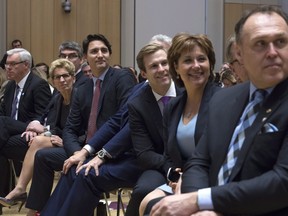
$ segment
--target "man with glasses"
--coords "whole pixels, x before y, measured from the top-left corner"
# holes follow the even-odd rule
[[[0,173],[1,171],[0,186],[0,195],[3,196],[9,192],[9,180],[10,168],[7,159],[20,160],[24,158],[28,145],[23,145],[23,142],[17,142],[18,139],[22,141],[19,134],[24,132],[29,122],[40,117],[43,113],[51,98],[51,92],[48,84],[46,81],[31,73],[32,58],[30,53],[26,50],[22,48],[16,48],[11,50],[7,51],[7,59],[5,65],[8,80],[10,80],[6,87],[4,95],[4,101],[1,105],[0,110],[0,158],[5,162],[1,162],[1,166]]]
[[[228,42],[226,50],[226,58],[233,73],[237,81],[237,83],[241,83],[246,81],[249,80],[246,70],[243,64],[240,64],[236,57],[235,44],[236,46],[235,37],[233,34],[229,39]]]
[[[83,62],[83,52],[81,47],[77,42],[73,41],[64,41],[59,47],[59,58],[65,58],[72,62],[74,64],[75,68],[75,80],[74,87],[76,87],[84,83],[87,79],[81,69],[81,66]]]

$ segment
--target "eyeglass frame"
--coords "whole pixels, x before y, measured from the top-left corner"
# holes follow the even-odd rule
[[[24,61],[15,62],[7,63],[7,62],[4,64],[5,68],[12,67],[14,67],[19,64],[26,62],[26,60],[22,60]]]
[[[80,57],[79,56],[77,53],[70,53],[68,54],[60,53],[58,57],[63,59],[67,59],[67,56],[69,60],[75,59]]]
[[[61,77],[66,80],[67,79],[71,77],[71,74],[70,73],[66,73],[64,74],[53,76],[52,77],[53,80],[60,80],[61,78]]]

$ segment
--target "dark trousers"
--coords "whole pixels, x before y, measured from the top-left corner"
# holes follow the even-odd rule
[[[126,214],[124,215],[129,216],[135,216],[139,215],[139,207],[141,202],[146,195],[158,187],[166,183],[166,179],[163,174],[162,175],[159,171],[153,170],[148,170],[144,172],[143,172],[141,176],[139,178],[134,188],[132,193],[131,198],[127,207]]]
[[[95,208],[98,205],[101,194],[121,187],[133,187],[141,173],[141,169],[137,165],[135,157],[113,162],[107,162],[100,166],[99,173],[97,177],[94,170],[91,170],[86,177],[83,169],[77,176],[75,173],[75,167],[72,168],[67,175],[62,175],[60,180],[47,204],[41,213],[41,216],[65,216],[92,215]]]
[[[1,175],[0,182],[0,196],[6,196],[10,191],[10,190],[14,188],[15,184],[13,185],[14,177],[11,173],[11,168],[8,159],[12,159],[14,161],[18,162],[23,160],[27,151],[28,147],[27,143],[24,138],[21,138],[20,134],[26,130],[27,124],[19,121],[14,120],[9,117],[4,116],[0,116],[0,152],[1,160],[0,165],[1,163],[0,170]]]

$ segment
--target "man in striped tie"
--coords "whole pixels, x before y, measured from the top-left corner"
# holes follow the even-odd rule
[[[208,125],[194,154],[186,165],[182,181],[181,194],[166,197],[153,206],[150,216],[161,215],[263,215],[267,216],[288,215],[288,111],[288,57],[288,17],[281,9],[271,6],[261,6],[245,14],[235,26],[237,60],[246,68],[250,81],[218,92],[212,99],[210,105]]]

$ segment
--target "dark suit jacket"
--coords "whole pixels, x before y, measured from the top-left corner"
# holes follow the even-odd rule
[[[170,167],[174,167],[183,168],[185,161],[181,156],[178,146],[178,142],[176,137],[178,125],[182,115],[185,105],[187,98],[187,92],[185,91],[184,93],[174,99],[171,100],[169,104],[165,107],[163,117],[164,137],[164,141],[165,145],[164,150],[165,163],[163,167],[164,169],[164,173],[167,173]],[[208,109],[208,105],[210,100],[214,93],[221,89],[221,88],[217,86],[214,83],[208,82],[205,88],[202,98],[197,119],[194,138],[196,146],[207,124],[208,119],[207,117]]]
[[[88,143],[90,145],[94,148],[97,153],[100,149],[104,147],[107,152],[111,155],[113,159],[115,159],[123,155],[126,151],[130,151],[133,147],[132,145],[131,134],[129,126],[128,117],[128,110],[127,103],[139,95],[141,91],[145,88],[146,83],[140,83],[133,87],[132,91],[131,91],[126,103],[121,107],[117,113],[110,118],[93,136]]]
[[[47,117],[46,125],[50,125],[50,130],[53,135],[57,135],[60,137],[62,137],[62,133],[63,129],[61,126],[61,121],[63,98],[61,94],[59,93],[57,93],[52,99],[50,103],[51,103]]]
[[[84,143],[79,142],[78,138],[86,134],[87,128],[90,112],[93,96],[93,89],[94,87],[93,80],[89,79],[86,83],[74,89],[73,98],[70,113],[67,120],[63,133],[64,147],[66,151],[68,156],[72,155],[76,151],[80,150]],[[102,83],[101,91],[99,100],[100,100],[99,104],[97,121],[96,123],[99,130],[103,124],[125,103],[128,97],[130,89],[135,85],[135,80],[132,74],[127,71],[117,69],[110,67]]]
[[[20,98],[18,112],[18,120],[27,123],[33,120],[40,118],[49,102],[51,98],[51,93],[49,85],[47,82],[31,72],[28,76],[26,81]],[[11,109],[16,85],[15,81],[9,81],[6,87],[4,95],[4,101],[1,105],[0,110],[0,116],[11,116]]]
[[[160,169],[164,163],[163,150],[164,152],[163,132],[162,115],[157,102],[150,86],[151,85],[147,85],[145,89],[141,92],[137,98],[135,98],[128,103],[129,117],[129,122],[131,131],[131,135],[134,149],[137,155],[137,158],[139,162],[144,169]],[[179,89],[176,89],[178,95],[179,93]]]
[[[240,84],[218,92],[211,100],[209,111],[208,127],[201,139],[192,158],[187,165],[186,170],[183,175],[182,192],[194,191],[200,188],[212,187],[212,197],[214,209],[227,215],[233,214],[254,215],[281,215],[288,215],[288,132],[288,79],[287,79],[276,86],[273,91],[265,101],[258,115],[253,124],[246,133],[246,137],[237,161],[232,171],[229,182],[225,185],[220,187],[214,187],[217,183],[218,173],[227,154],[229,144],[234,130],[245,107],[248,102],[249,88],[249,83]],[[275,125],[279,130],[275,132],[267,132],[264,126],[269,123]]]

